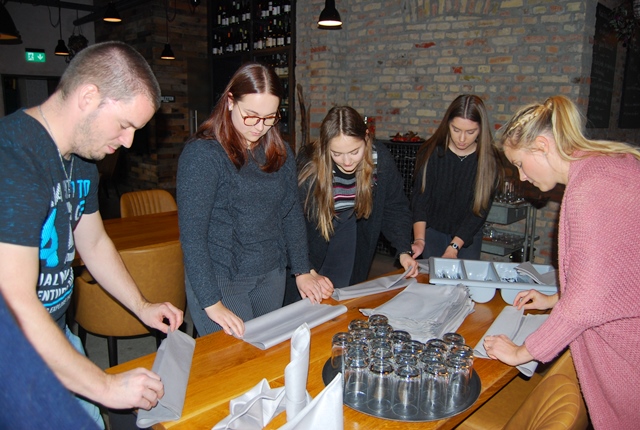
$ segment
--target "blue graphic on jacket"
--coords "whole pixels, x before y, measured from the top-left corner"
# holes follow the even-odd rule
[[[58,235],[55,226],[55,221],[57,210],[58,209],[54,208],[43,226],[41,234],[40,253],[40,259],[45,261],[46,267],[56,267],[59,263],[58,252]]]

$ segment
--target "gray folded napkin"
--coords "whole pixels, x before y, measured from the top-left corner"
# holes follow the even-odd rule
[[[238,430],[261,430],[276,416],[282,412],[285,408],[284,401],[285,391],[284,387],[271,389],[267,380],[263,379],[259,383],[246,393],[236,398],[231,400],[229,406],[230,414],[212,428],[212,430],[225,430],[229,429]]]
[[[525,262],[515,267],[515,269],[519,274],[523,274],[529,276],[532,280],[538,284],[547,285],[556,285],[556,270],[551,270],[543,274],[539,273],[532,263],[528,262]]]
[[[339,301],[359,297],[376,294],[396,289],[402,288],[417,282],[415,278],[404,279],[408,271],[406,271],[400,275],[392,275],[381,277],[344,288],[336,288],[332,296],[335,300]]]
[[[289,421],[278,430],[342,430],[344,426],[343,413],[343,386],[342,373],[338,373],[330,383],[301,411],[296,415],[294,419]]]
[[[518,346],[522,345],[528,336],[536,330],[548,318],[548,314],[530,314],[524,315],[524,309],[519,310],[513,306],[506,306],[501,312],[490,327],[477,344],[474,349],[474,353],[476,357],[485,358],[489,358],[484,347],[484,340],[486,336],[493,335],[504,334],[512,340]],[[538,362],[534,360],[515,367],[526,376],[531,377],[537,368]]]
[[[387,316],[390,324],[394,329],[408,331],[413,338],[422,342],[434,338],[440,338],[444,333],[456,331],[467,316],[473,312],[474,304],[470,297],[468,290],[464,285],[438,285],[413,283],[393,298],[375,309],[359,309],[364,315],[379,314]]]
[[[291,339],[291,358],[290,362],[285,369],[285,394],[287,421],[291,420],[311,402],[311,398],[306,389],[308,377],[310,338],[310,330],[307,324],[304,323],[296,329]]]
[[[195,345],[195,340],[190,336],[178,330],[169,333],[159,347],[151,370],[159,375],[164,385],[164,395],[150,411],[139,409],[136,424],[139,428],[146,428],[161,422],[180,419],[182,413]]]
[[[240,339],[252,345],[264,350],[291,338],[296,329],[305,322],[309,328],[315,327],[342,314],[347,312],[347,308],[343,305],[312,304],[308,298],[304,299],[254,319],[246,322],[244,336]]]

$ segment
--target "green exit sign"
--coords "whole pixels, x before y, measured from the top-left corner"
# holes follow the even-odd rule
[[[35,49],[25,48],[25,57],[27,62],[42,63],[46,62],[46,55],[44,50],[42,49]]]

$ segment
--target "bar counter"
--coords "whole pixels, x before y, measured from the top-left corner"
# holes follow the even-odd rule
[[[266,378],[273,389],[284,385],[284,370],[290,359],[290,340],[264,351],[222,332],[217,332],[197,339],[183,412],[180,420],[167,422],[154,426],[154,429],[210,429],[229,414],[229,401],[241,395]],[[364,414],[344,405],[344,428],[353,430],[376,429],[449,429],[454,427],[503,387],[517,375],[517,370],[496,360],[476,359],[474,367],[480,378],[482,387],[479,398],[471,408],[453,417],[436,421],[416,423],[386,420]],[[401,289],[380,294],[336,302],[332,298],[322,303],[346,305],[348,312],[311,330],[310,361],[307,388],[311,396],[315,396],[325,387],[322,378],[322,368],[330,356],[332,335],[340,331],[347,331],[348,323],[354,318],[364,318],[359,309],[377,307],[394,297]],[[474,312],[468,316],[457,331],[465,337],[467,343],[473,348],[506,304],[498,293],[489,303],[476,303]],[[141,367],[151,369],[156,354],[151,354],[108,369],[111,374]],[[286,413],[282,412],[268,425],[266,429],[276,429],[286,422]],[[419,275],[419,282],[428,283],[428,275]]]

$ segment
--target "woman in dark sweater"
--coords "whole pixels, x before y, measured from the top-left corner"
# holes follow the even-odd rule
[[[303,214],[297,197],[295,159],[275,126],[279,120],[278,112],[282,91],[280,80],[272,69],[257,63],[247,63],[234,74],[209,118],[200,126],[195,136],[186,145],[180,157],[177,181],[177,197],[180,231],[186,274],[186,291],[189,308],[198,332],[203,335],[222,329],[229,334],[243,335],[245,321],[282,307],[285,288],[285,269],[289,261],[293,271],[299,274],[295,281],[302,295],[317,303],[331,295],[334,288],[328,279],[312,271],[309,264]]]
[[[434,135],[423,144],[417,154],[412,200],[414,241],[412,247],[415,254],[426,258],[433,257],[479,259],[482,241],[482,227],[490,209],[497,176],[497,156],[494,148],[486,109],[481,99],[474,95],[461,95],[452,102]]]
[[[406,269],[412,268],[408,276],[417,276],[417,265],[411,255],[410,239],[411,229],[411,214],[408,200],[403,191],[402,179],[388,150],[382,145],[374,145],[361,115],[351,107],[339,106],[331,109],[321,124],[320,139],[300,151],[298,162],[299,167],[298,184],[306,221],[311,265],[321,274],[330,278],[336,288],[345,287],[366,280],[381,232],[397,250],[401,265]]]

